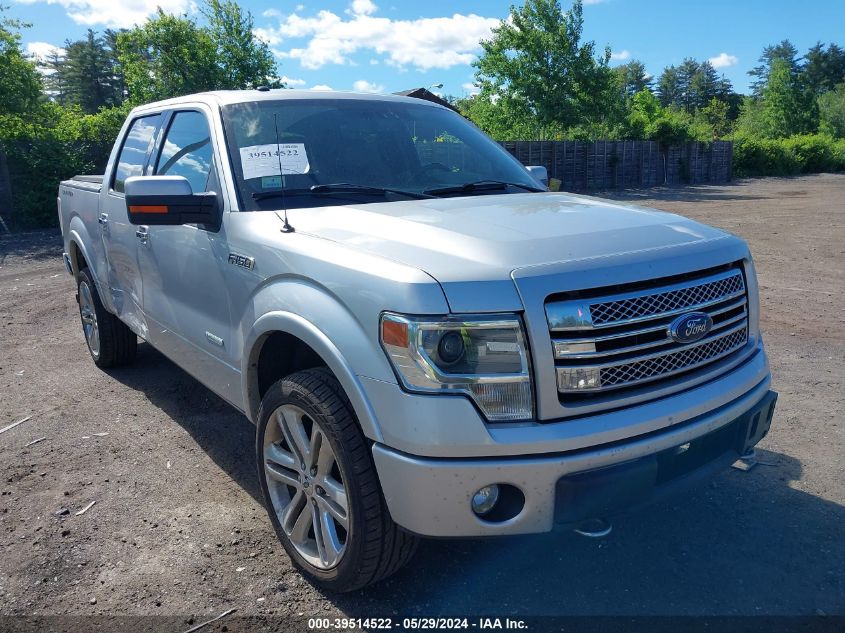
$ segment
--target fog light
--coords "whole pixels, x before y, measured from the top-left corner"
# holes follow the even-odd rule
[[[496,483],[479,489],[473,496],[471,502],[472,511],[478,515],[484,515],[490,512],[496,504],[499,498],[499,487]]]

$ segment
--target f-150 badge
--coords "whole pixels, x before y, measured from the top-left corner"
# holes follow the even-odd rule
[[[254,258],[241,255],[234,253],[230,253],[228,257],[228,263],[245,268],[249,270],[253,270],[255,263]]]

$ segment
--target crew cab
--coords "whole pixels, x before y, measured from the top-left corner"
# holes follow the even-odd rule
[[[350,591],[384,578],[410,560],[419,537],[483,537],[574,529],[594,537],[608,532],[613,515],[647,503],[748,454],[769,430],[776,400],[759,326],[758,286],[748,246],[733,235],[679,216],[595,198],[547,191],[540,169],[527,169],[459,114],[436,104],[404,97],[280,90],[201,93],[137,107],[129,114],[102,176],[81,176],[61,183],[58,201],[67,270],[77,282],[79,310],[88,351],[96,364],[104,369],[132,361],[141,338],[255,422],[258,476],[271,523],[292,560],[314,582],[333,590]]]

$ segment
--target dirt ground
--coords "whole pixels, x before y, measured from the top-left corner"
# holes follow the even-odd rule
[[[607,539],[592,541],[569,532],[498,540],[426,540],[410,566],[386,582],[353,595],[324,595],[296,574],[276,539],[259,498],[253,452],[253,425],[145,343],[133,367],[105,373],[95,368],[86,350],[74,300],[73,282],[62,267],[60,237],[55,231],[0,237],[0,428],[29,416],[27,421],[0,435],[0,615],[143,614],[174,616],[185,628],[234,607],[239,615],[376,616],[595,614],[648,615],[845,615],[845,431],[842,412],[845,399],[845,174],[742,181],[729,185],[610,193],[611,197],[675,212],[736,232],[751,243],[762,288],[762,326],[780,398],[771,433],[760,446],[761,465],[746,473],[732,468],[691,493],[620,519]]]

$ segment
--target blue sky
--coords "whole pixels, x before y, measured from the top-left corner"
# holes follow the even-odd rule
[[[478,53],[478,39],[488,36],[490,28],[507,16],[511,0],[429,0],[423,3],[392,0],[303,0],[299,2],[274,2],[270,0],[243,0],[241,4],[254,14],[258,35],[268,41],[277,58],[280,73],[292,87],[388,92],[442,83],[444,87],[436,92],[461,96],[472,91],[473,68],[469,65]],[[649,72],[657,76],[666,65],[679,63],[686,57],[711,60],[740,92],[748,90],[747,71],[755,65],[763,46],[788,38],[803,52],[817,41],[845,43],[845,0],[672,0],[585,0],[585,37],[594,40],[600,50],[609,45],[614,54],[614,65],[634,58],[644,62]],[[69,39],[82,37],[87,28],[126,27],[146,19],[159,5],[167,12],[182,13],[196,11],[196,0],[13,0],[8,14],[33,24],[24,34],[24,43],[33,55],[40,55]]]

